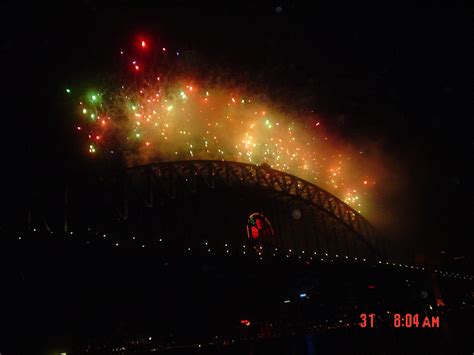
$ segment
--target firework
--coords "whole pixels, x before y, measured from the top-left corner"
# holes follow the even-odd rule
[[[326,135],[320,121],[313,116],[299,117],[278,109],[270,103],[253,96],[248,96],[236,88],[201,83],[177,78],[166,80],[150,71],[146,72],[138,59],[129,61],[131,71],[138,75],[129,84],[117,83],[117,90],[89,91],[79,103],[79,123],[76,128],[78,133],[87,139],[87,149],[90,154],[104,156],[121,151],[128,165],[144,164],[159,161],[216,159],[257,164],[266,163],[275,169],[291,173],[320,186],[333,193],[360,212],[371,186],[376,182],[362,171],[360,156],[348,154],[346,149],[342,149]],[[138,46],[145,50],[149,50],[150,42],[141,39]],[[166,48],[159,48],[165,54]]]

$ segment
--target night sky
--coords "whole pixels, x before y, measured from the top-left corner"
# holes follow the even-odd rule
[[[356,145],[373,146],[385,157],[392,176],[385,182],[395,187],[378,205],[391,216],[392,223],[387,233],[418,251],[437,254],[443,249],[453,256],[464,255],[471,257],[470,238],[473,234],[472,219],[474,137],[472,133],[473,78],[471,74],[472,22],[467,8],[411,7],[396,2],[369,8],[338,6],[331,8],[294,2],[269,2],[254,4],[187,5],[183,2],[119,1],[107,3],[86,1],[58,5],[54,3],[29,4],[9,1],[0,5],[2,14],[0,52],[2,67],[2,122],[3,184],[6,206],[45,184],[52,185],[75,173],[87,171],[88,163],[77,146],[72,130],[73,114],[64,94],[65,88],[76,83],[86,83],[112,71],[116,52],[137,33],[145,33],[191,56],[205,73],[221,71],[250,87],[263,91],[270,98],[306,110],[314,109],[323,116],[323,124],[335,134]]]

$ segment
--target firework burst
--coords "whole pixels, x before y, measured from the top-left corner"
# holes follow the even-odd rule
[[[376,181],[363,172],[363,160],[358,154],[350,153],[330,139],[324,130],[316,115],[296,116],[278,109],[275,105],[234,87],[196,82],[176,75],[160,76],[153,70],[146,70],[146,61],[132,58],[126,61],[133,78],[124,80],[114,89],[87,92],[79,103],[79,122],[76,127],[77,132],[85,138],[87,151],[94,156],[121,153],[129,166],[160,161],[214,159],[259,164],[266,163],[275,169],[291,173],[327,189],[361,213],[371,185]],[[140,38],[137,47],[145,52],[149,52],[150,42]],[[166,48],[159,48],[162,55],[167,52]]]

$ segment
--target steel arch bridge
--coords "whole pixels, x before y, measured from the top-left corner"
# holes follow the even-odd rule
[[[208,190],[250,189],[268,192],[278,199],[297,204],[311,212],[312,222],[320,222],[324,229],[326,249],[336,253],[359,256],[376,257],[384,256],[375,229],[357,212],[332,194],[313,184],[297,177],[271,168],[267,164],[259,165],[227,161],[203,160],[163,162],[129,168],[124,172],[114,174],[107,182],[112,188],[112,196],[115,200],[115,208],[122,220],[128,220],[130,213],[130,204],[133,199],[138,200],[144,206],[152,208],[159,204],[164,199],[175,200],[184,193],[192,195]],[[322,239],[317,235],[322,233],[316,233],[310,239]],[[322,243],[316,240],[316,247]],[[361,254],[360,249],[366,250]]]

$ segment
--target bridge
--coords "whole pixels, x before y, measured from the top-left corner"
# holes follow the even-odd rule
[[[207,191],[218,190],[224,194],[229,191],[259,191],[264,193],[268,203],[275,200],[305,210],[311,221],[306,221],[308,228],[312,229],[311,236],[305,235],[305,244],[343,254],[359,253],[379,257],[384,255],[381,241],[372,225],[356,211],[333,195],[316,185],[290,174],[275,170],[266,165],[256,165],[227,161],[196,160],[192,161],[181,161],[165,162],[129,168],[124,172],[120,172],[106,178],[106,184],[111,188],[109,196],[115,200],[117,212],[123,220],[129,219],[130,200],[137,199],[148,208],[153,208],[158,202],[162,204],[164,199],[175,200],[187,195],[199,195]],[[290,238],[297,240],[303,238],[290,228]],[[288,219],[284,218],[286,223],[296,223]]]

